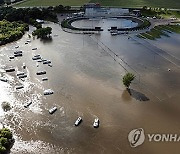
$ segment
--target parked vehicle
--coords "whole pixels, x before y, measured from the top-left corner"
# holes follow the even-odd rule
[[[79,116],[75,122],[75,126],[77,126],[82,122],[82,118],[80,117]]]
[[[56,111],[57,111],[57,107],[52,107],[54,108],[49,109],[49,113],[52,114]]]

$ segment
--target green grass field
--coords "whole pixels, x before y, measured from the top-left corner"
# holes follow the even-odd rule
[[[163,36],[169,37],[168,33],[165,32],[169,31],[167,32],[172,32],[180,34],[180,26],[178,25],[160,25],[158,26],[157,26],[151,29],[151,30],[144,33],[141,33],[137,35],[138,37],[146,39],[154,40],[158,38],[162,38],[160,37]]]
[[[54,6],[62,4],[62,5],[77,6],[81,6],[85,3],[92,2],[97,2],[101,4],[103,6],[112,6],[129,7],[141,7],[146,5],[147,6],[154,7],[158,7],[173,8],[180,9],[180,0],[27,0],[23,2],[14,6],[19,7],[36,6]]]

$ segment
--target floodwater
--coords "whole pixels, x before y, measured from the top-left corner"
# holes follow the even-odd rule
[[[106,30],[112,28],[110,27],[126,28],[130,28],[135,27],[139,24],[138,23],[133,21],[129,19],[113,18],[100,19],[96,18],[91,18],[93,19],[85,19],[76,21],[75,20],[72,24],[73,27],[82,28],[90,28],[101,27]]]
[[[144,153],[148,154],[163,153],[169,153],[178,154],[180,151],[179,143],[171,142],[150,142],[146,139],[142,145],[136,148],[131,148],[127,137],[129,132],[135,128],[143,128],[146,133],[161,133],[159,134],[172,133],[179,134],[180,125],[179,121],[180,113],[180,68],[177,50],[180,46],[179,35],[173,34],[168,38],[162,38],[156,41],[145,41],[136,37],[135,34],[111,36],[107,30],[98,35],[86,35],[67,33],[61,30],[60,25],[49,23],[44,24],[53,28],[52,41],[41,41],[38,39],[31,39],[31,43],[25,44],[26,40],[29,39],[27,33],[19,41],[0,47],[0,54],[1,74],[9,79],[8,84],[1,81],[0,101],[8,101],[14,107],[6,113],[1,110],[0,120],[8,126],[15,133],[15,142],[11,152],[13,154],[44,154],[75,153],[80,154],[88,153],[119,154]],[[122,84],[122,77],[128,71],[132,72],[137,76],[131,87],[131,97]],[[17,70],[27,72],[28,78],[23,81],[17,79],[16,75],[17,71],[12,73],[6,73],[2,70],[11,66],[15,67]],[[38,67],[36,62],[31,59],[35,54],[39,54],[45,59],[52,60],[52,67],[39,63]],[[10,61],[9,58],[15,50],[23,50],[23,56]],[[97,116],[100,120],[100,127],[96,129],[92,127],[93,121]],[[77,128],[73,125],[78,116],[83,117],[83,121]],[[50,88],[54,91],[54,95],[44,96],[43,91]],[[52,106],[57,106],[58,110],[52,115],[47,112]],[[46,75],[37,76],[36,71],[46,70]],[[21,84],[25,85],[23,89],[16,90],[14,87]],[[24,104],[29,101],[33,102],[28,108],[24,108]],[[166,48],[163,44],[164,42],[168,43],[173,48]],[[21,64],[26,63],[27,68],[24,71]],[[42,77],[48,77],[48,81],[41,81]],[[14,48],[19,44],[19,49]],[[37,48],[37,50],[32,50],[32,48]],[[175,40],[176,44],[171,40]]]

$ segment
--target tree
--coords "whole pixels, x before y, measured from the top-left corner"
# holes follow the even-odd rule
[[[9,151],[12,146],[12,145],[14,142],[13,135],[12,137],[12,132],[7,128],[3,128],[1,129],[0,130],[0,154],[7,153],[7,151]]]
[[[41,38],[42,39],[50,37],[50,35],[52,32],[52,28],[51,27],[47,27],[45,28],[41,28],[37,29],[34,31],[33,31],[32,35],[35,36],[37,36],[37,38]]]
[[[132,81],[134,80],[135,76],[134,74],[127,72],[129,73],[126,73],[123,77],[123,84],[127,87],[125,88],[129,89],[129,87]]]
[[[0,5],[4,4],[4,0],[0,0]]]

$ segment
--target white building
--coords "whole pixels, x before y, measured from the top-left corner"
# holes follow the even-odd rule
[[[115,8],[86,8],[85,12],[85,16],[90,17],[103,16],[107,17],[106,16],[110,17],[111,16],[118,16],[122,15],[127,14],[129,13],[129,9]]]

